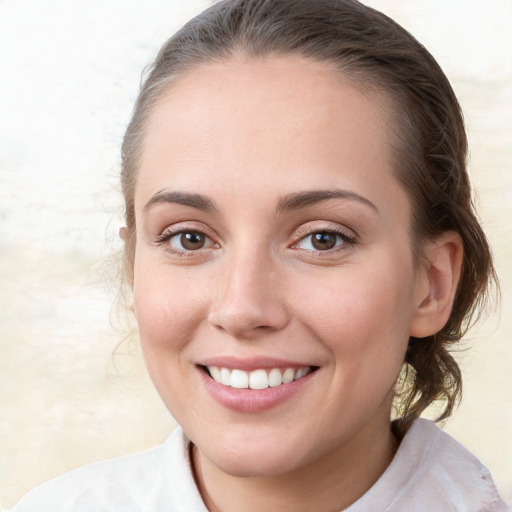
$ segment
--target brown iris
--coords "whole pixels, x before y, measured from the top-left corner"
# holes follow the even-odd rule
[[[205,242],[205,235],[201,233],[195,232],[183,232],[180,237],[180,242],[183,248],[189,250],[196,250],[200,249],[204,246]]]
[[[335,233],[325,232],[318,232],[313,234],[311,242],[314,248],[318,250],[327,250],[332,249],[336,244],[337,240],[337,236]]]

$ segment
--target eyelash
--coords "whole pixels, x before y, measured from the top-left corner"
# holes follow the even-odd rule
[[[341,250],[347,250],[356,243],[356,237],[348,235],[346,232],[339,228],[330,226],[325,228],[309,228],[305,227],[297,232],[296,236],[297,241],[290,247],[297,250],[302,250],[320,257],[324,254],[328,255]],[[206,249],[215,248],[219,247],[203,229],[185,228],[180,226],[175,229],[169,228],[156,238],[155,243],[159,245],[167,244],[166,251],[170,252],[174,255],[185,257],[192,257],[202,252]],[[210,243],[208,247],[201,247],[197,249],[188,249],[184,248],[180,249],[171,246],[170,242],[173,238],[187,233],[191,234],[194,233],[205,237]],[[324,250],[306,249],[298,247],[300,243],[317,234],[322,234],[333,235],[337,238],[335,246]]]
[[[356,244],[356,236],[350,236],[340,228],[330,226],[326,228],[313,228],[315,229],[307,228],[301,230],[297,233],[298,241],[293,244],[292,248],[303,250],[321,257],[324,254],[328,255],[341,250],[346,250]],[[326,250],[314,249],[302,249],[298,246],[300,243],[317,234],[324,234],[333,235],[337,238],[335,246]],[[341,243],[337,243],[340,241],[341,239]]]
[[[175,255],[182,257],[190,257],[202,253],[204,249],[208,249],[219,245],[212,240],[212,238],[205,233],[203,229],[186,228],[180,227],[175,229],[166,229],[161,235],[156,238],[155,243],[160,246],[160,245],[167,244],[165,250]],[[188,233],[188,235],[193,233],[199,235],[204,236],[206,240],[210,241],[209,247],[203,247],[193,250],[187,250],[186,248],[180,249],[173,247],[169,242],[174,238]]]

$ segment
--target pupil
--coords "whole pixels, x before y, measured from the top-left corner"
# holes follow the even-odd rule
[[[317,249],[322,250],[326,250],[330,249],[334,247],[336,243],[336,236],[331,233],[325,232],[314,233],[312,240],[312,245]]]
[[[186,249],[192,250],[196,250],[201,248],[204,246],[205,240],[203,235],[199,233],[193,232],[189,232],[181,234],[181,242],[182,246]]]

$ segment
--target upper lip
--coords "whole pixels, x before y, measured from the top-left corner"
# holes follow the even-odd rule
[[[300,362],[277,358],[261,357],[242,358],[227,356],[218,356],[201,360],[198,364],[202,366],[214,366],[222,368],[237,369],[248,371],[260,369],[283,368],[300,368],[302,367],[315,366],[309,363]]]

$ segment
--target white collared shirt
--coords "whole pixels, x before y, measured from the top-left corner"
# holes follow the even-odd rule
[[[67,473],[32,490],[10,512],[207,512],[193,478],[189,457],[189,441],[179,427],[162,445],[139,453],[90,464]],[[463,446],[429,420],[420,419],[415,421],[404,438],[391,464],[370,490],[343,512],[508,512],[509,508],[501,498],[486,467]]]

